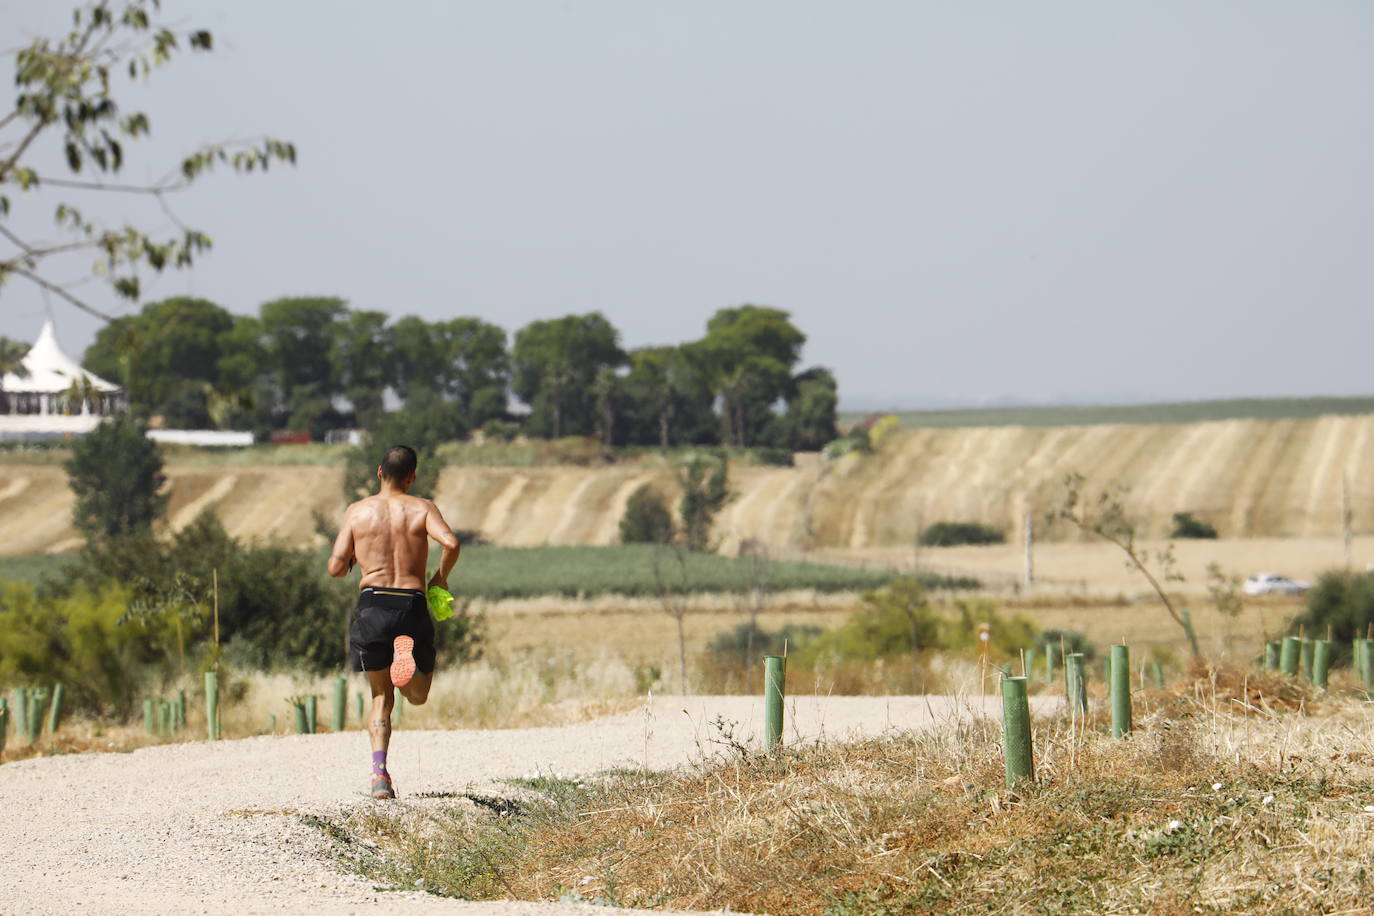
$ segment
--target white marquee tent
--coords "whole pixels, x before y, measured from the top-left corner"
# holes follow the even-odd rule
[[[0,418],[0,433],[6,437],[45,438],[55,435],[83,434],[95,426],[101,417],[124,410],[128,405],[122,388],[85,370],[59,348],[52,321],[44,324],[36,341],[22,360],[25,373],[6,373],[0,381],[7,410]]]

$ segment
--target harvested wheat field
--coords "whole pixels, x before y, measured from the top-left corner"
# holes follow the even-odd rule
[[[1374,535],[1374,480],[1374,416],[1331,416],[1314,419],[1238,420],[1180,424],[901,430],[888,436],[873,455],[852,453],[832,463],[804,461],[793,467],[740,466],[731,475],[736,497],[717,520],[716,534],[728,552],[749,538],[783,551],[819,549],[867,550],[910,547],[921,527],[940,520],[981,521],[1018,540],[1024,516],[1043,517],[1054,505],[1058,484],[1071,469],[1087,474],[1089,489],[1115,482],[1129,488],[1128,507],[1142,522],[1142,536],[1166,537],[1174,512],[1187,511],[1212,524],[1225,540],[1338,538],[1343,492],[1353,508],[1355,531]],[[646,482],[668,494],[675,493],[673,473],[661,464],[599,467],[446,467],[435,496],[453,527],[479,531],[496,544],[613,544],[626,501]],[[168,465],[170,524],[177,529],[204,509],[214,509],[234,537],[271,536],[297,545],[314,541],[313,511],[335,520],[343,508],[340,466],[218,464],[175,459]],[[64,472],[50,464],[23,465],[15,455],[6,462],[10,478],[0,493],[0,553],[17,554],[69,549],[76,542]],[[1043,539],[1071,539],[1070,531],[1048,530]]]

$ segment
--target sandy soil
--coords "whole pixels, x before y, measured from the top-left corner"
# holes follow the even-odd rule
[[[567,904],[465,903],[414,893],[383,892],[335,867],[321,833],[301,822],[301,814],[330,814],[361,805],[393,804],[367,799],[368,747],[361,731],[332,735],[272,737],[161,746],[126,754],[93,754],[23,760],[0,768],[0,909],[7,913],[132,912],[242,913],[291,912],[361,913],[386,911],[511,914],[607,913]],[[417,793],[466,791],[511,794],[501,780],[534,773],[590,774],[614,765],[676,766],[715,753],[716,716],[738,724],[735,733],[757,737],[761,715],[760,700],[750,697],[659,697],[642,710],[563,728],[498,731],[398,731],[393,741],[390,765],[404,804],[438,803],[414,798]],[[993,699],[802,697],[788,699],[785,735],[789,741],[918,728],[998,709]]]

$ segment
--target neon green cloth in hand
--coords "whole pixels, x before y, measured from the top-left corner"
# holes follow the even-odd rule
[[[430,586],[426,592],[427,603],[435,620],[442,621],[451,618],[454,614],[452,605],[455,598],[450,591],[438,586]]]

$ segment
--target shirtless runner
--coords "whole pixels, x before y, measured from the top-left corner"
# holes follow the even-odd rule
[[[395,791],[386,764],[394,702],[393,686],[411,704],[420,705],[427,701],[435,666],[434,627],[425,596],[425,576],[430,536],[444,549],[439,567],[427,585],[448,589],[447,578],[461,552],[458,540],[432,501],[407,494],[416,477],[417,456],[411,447],[400,445],[389,448],[376,472],[380,480],[379,493],[349,505],[327,565],[332,577],[346,576],[357,562],[361,569],[360,593],[349,631],[350,660],[353,670],[366,673],[372,698],[369,728],[372,752],[371,794],[375,798],[395,798]]]

